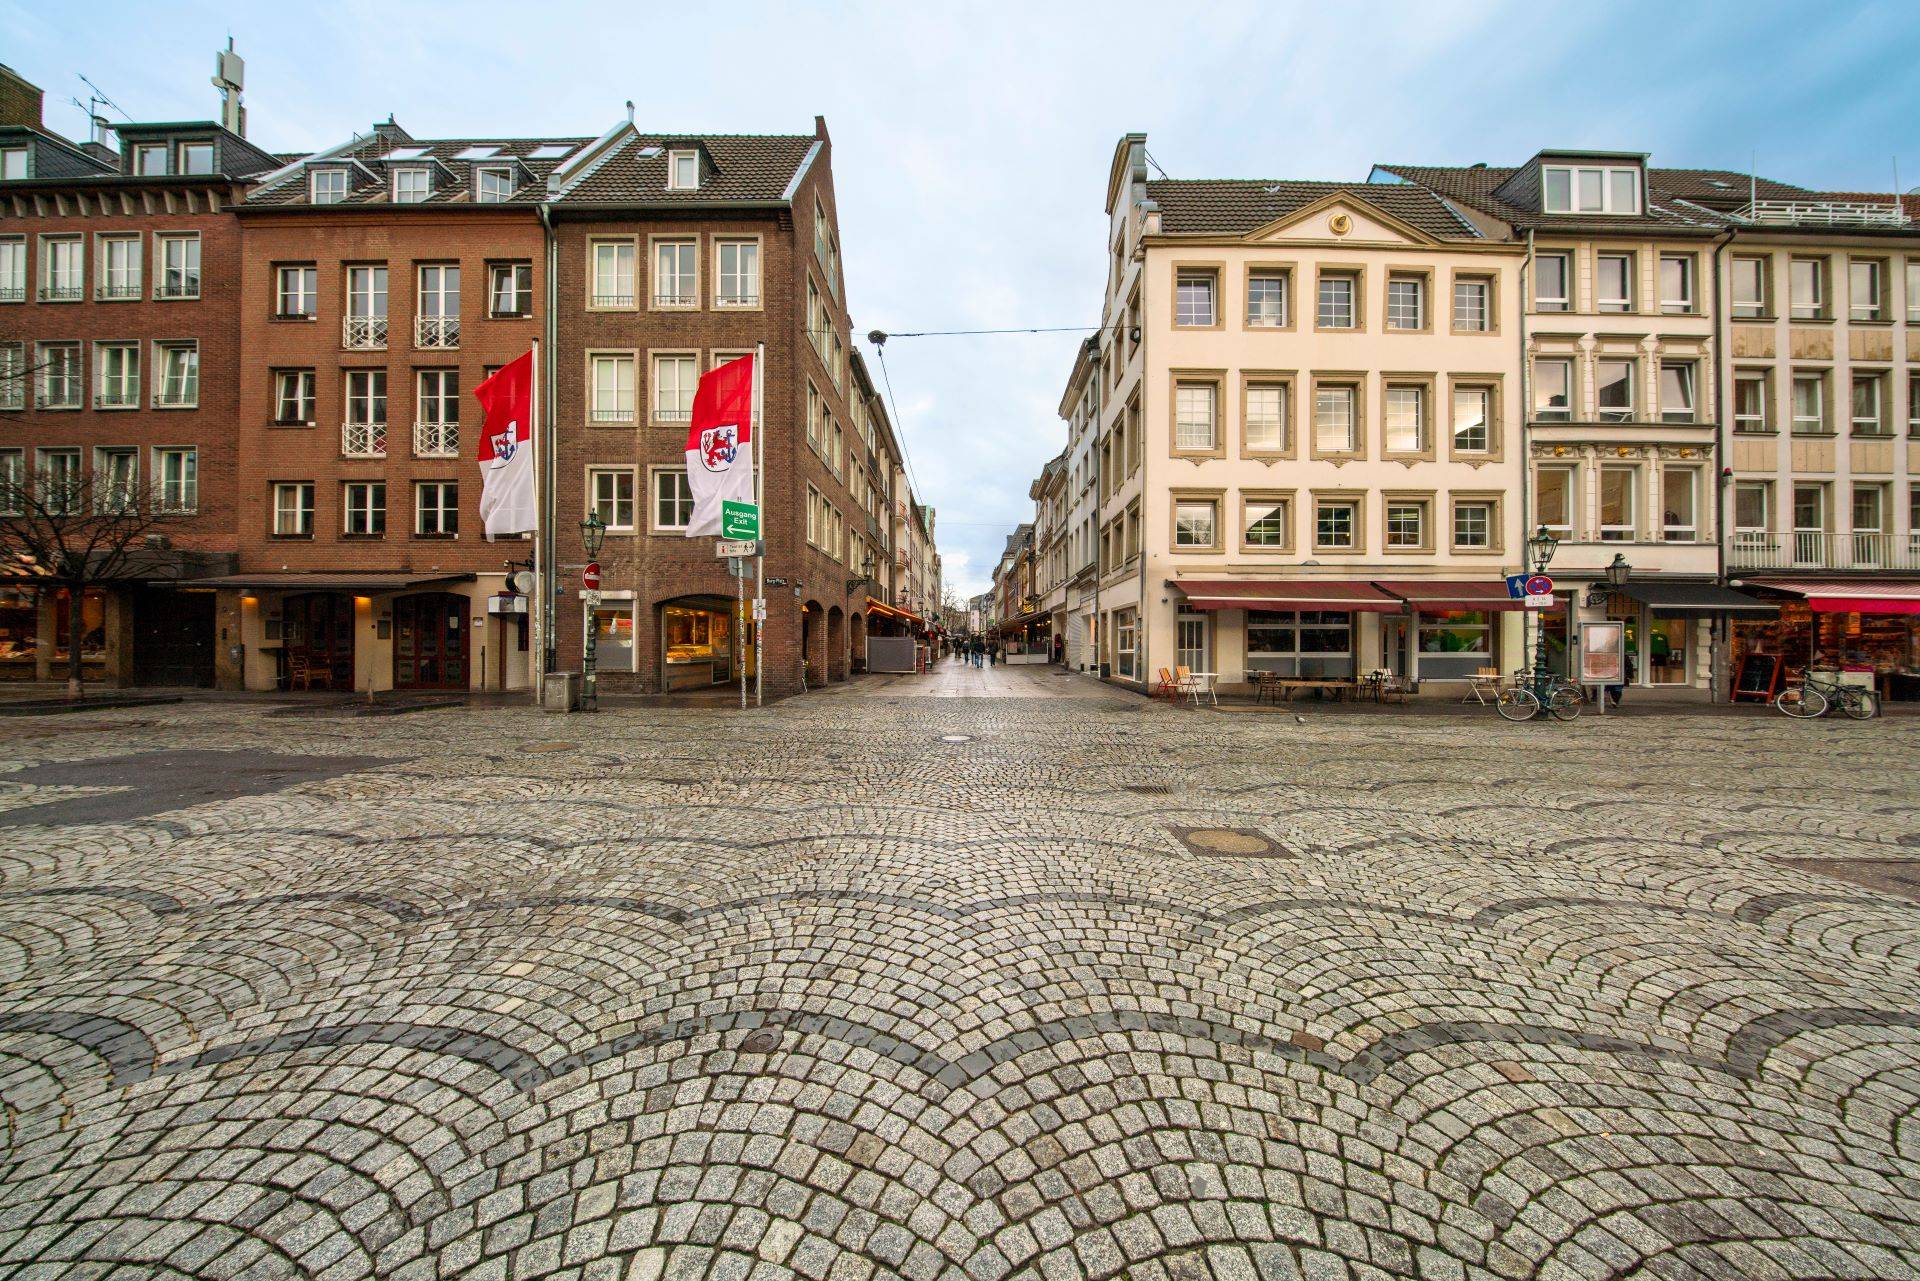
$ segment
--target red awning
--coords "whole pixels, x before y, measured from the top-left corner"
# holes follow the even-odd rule
[[[1403,603],[1378,591],[1373,584],[1360,580],[1302,579],[1278,580],[1228,579],[1224,580],[1175,580],[1170,584],[1186,595],[1188,607],[1201,610],[1247,609],[1282,611],[1309,610],[1375,612],[1400,612]]]
[[[1826,580],[1822,581],[1767,581],[1753,584],[1805,596],[1808,607],[1815,612],[1843,613],[1920,614],[1920,583],[1875,581]]]
[[[1475,580],[1408,580],[1378,581],[1372,584],[1385,592],[1409,603],[1419,612],[1462,611],[1516,611],[1525,609],[1525,601],[1511,598],[1503,578],[1494,582]]]
[[[898,619],[915,626],[922,625],[923,621],[918,615],[904,609],[892,606],[868,595],[866,602],[868,612]]]

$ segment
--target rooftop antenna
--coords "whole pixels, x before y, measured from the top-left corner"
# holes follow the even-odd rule
[[[1750,152],[1750,192],[1748,216],[1753,218],[1753,207],[1757,199],[1757,149]]]
[[[74,105],[86,111],[90,120],[89,142],[103,143],[108,121],[99,111],[100,105],[108,106],[131,122],[132,117],[84,74],[76,72],[76,76],[91,90],[89,102],[83,106],[76,97],[69,99]]]
[[[221,92],[221,125],[230,132],[245,137],[245,110],[242,98],[244,83],[244,61],[234,50],[234,41],[230,34],[225,50],[216,51],[216,71],[210,82]]]

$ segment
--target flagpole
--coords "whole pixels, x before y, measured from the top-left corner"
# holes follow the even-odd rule
[[[762,440],[764,415],[765,343],[761,342],[756,347],[753,371],[753,416],[751,440],[754,459],[755,504],[759,515],[760,554],[754,558],[756,578],[755,614],[765,609],[764,572],[766,536],[768,532],[768,515],[764,500],[763,469],[764,451]],[[755,707],[763,707],[763,677],[765,660],[765,622],[755,617]]]
[[[532,559],[535,592],[532,603],[535,611],[529,621],[533,634],[535,656],[533,662],[533,697],[536,705],[541,704],[543,695],[545,648],[544,643],[547,614],[550,602],[546,589],[546,567],[542,549],[545,522],[542,483],[541,451],[543,443],[539,407],[540,360],[539,339],[531,339],[529,411],[531,432],[529,442],[532,453],[536,525]]]

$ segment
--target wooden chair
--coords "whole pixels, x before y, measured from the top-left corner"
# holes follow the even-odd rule
[[[1484,666],[1477,669],[1476,673],[1468,679],[1467,691],[1460,701],[1464,704],[1471,701],[1485,706],[1489,701],[1487,694],[1497,694],[1499,687],[1499,672],[1497,667]]]
[[[1179,692],[1172,674],[1167,668],[1163,667],[1158,670],[1158,683],[1153,692],[1153,698],[1165,697],[1170,701],[1177,699]]]
[[[299,689],[312,690],[314,675],[308,656],[300,653],[290,653],[287,658],[287,686],[288,690]]]

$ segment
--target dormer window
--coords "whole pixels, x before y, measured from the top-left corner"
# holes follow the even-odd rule
[[[178,172],[187,175],[209,175],[213,173],[213,144],[205,142],[181,143],[178,148]]]
[[[28,177],[28,151],[25,147],[0,149],[0,179],[11,180],[24,179]]]
[[[1639,169],[1635,166],[1596,166],[1542,165],[1542,190],[1543,208],[1546,213],[1575,214],[1634,215],[1641,212]]]
[[[393,199],[395,203],[418,203],[426,201],[432,193],[431,171],[423,167],[404,167],[395,169],[393,179]]]
[[[133,147],[131,172],[136,176],[163,176],[168,172],[167,163],[167,147],[163,144],[141,144]]]
[[[699,159],[697,151],[684,150],[669,152],[669,190],[697,190],[699,186]]]
[[[514,193],[513,175],[510,167],[478,167],[475,172],[474,197],[478,203],[498,203],[509,200]]]
[[[348,194],[348,174],[344,168],[316,169],[310,174],[311,202],[317,206],[344,202]]]

